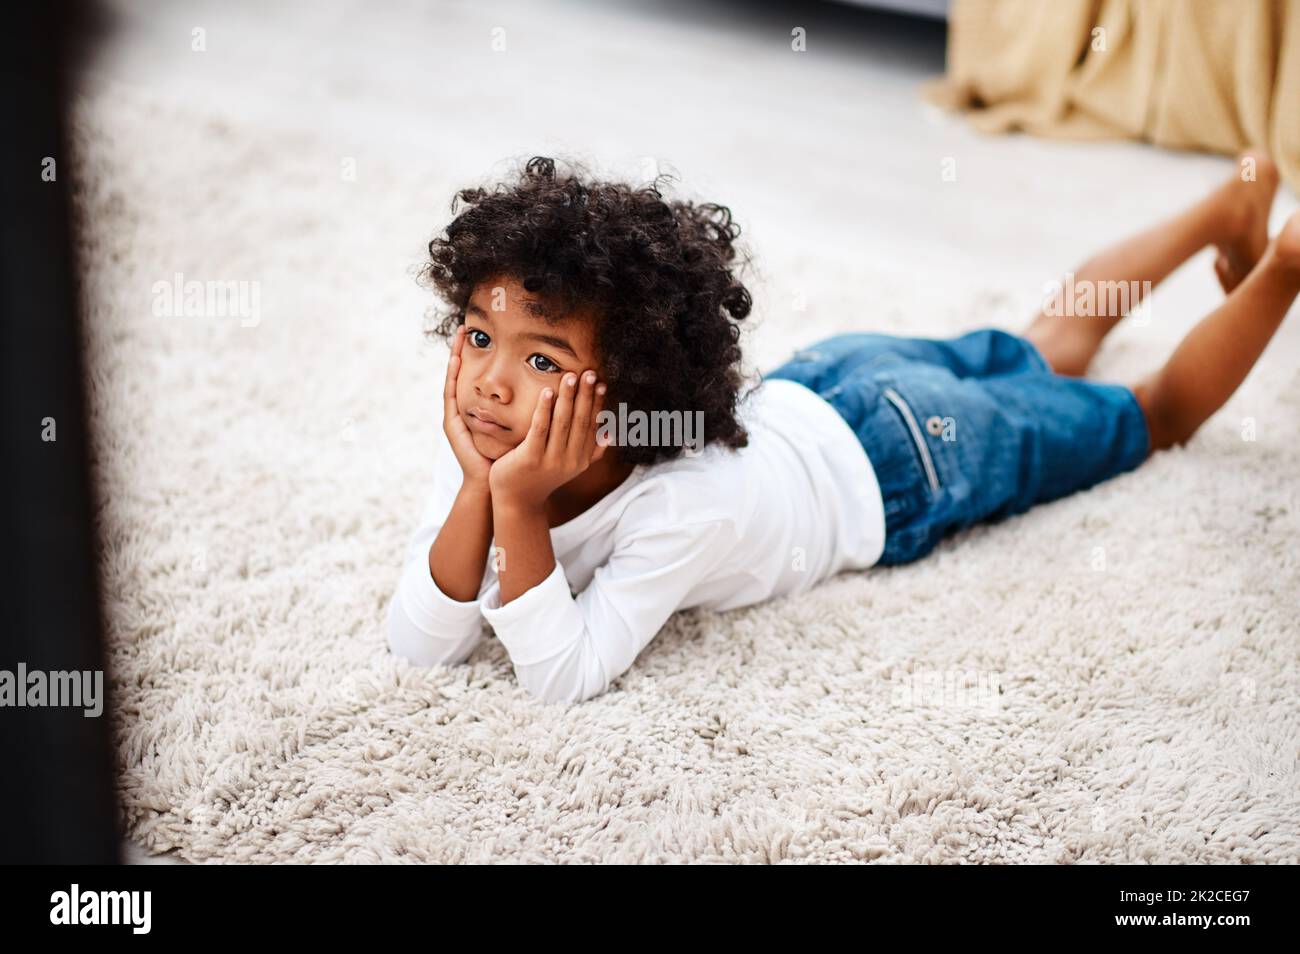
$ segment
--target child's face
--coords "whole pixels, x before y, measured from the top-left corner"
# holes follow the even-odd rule
[[[505,277],[478,284],[467,305],[461,368],[457,375],[456,396],[459,411],[481,455],[496,460],[525,440],[542,390],[548,386],[558,395],[565,372],[580,375],[587,369],[596,370],[599,380],[605,380],[596,359],[593,327],[590,320],[574,316],[555,324],[529,313],[528,305],[537,299],[516,280]]]

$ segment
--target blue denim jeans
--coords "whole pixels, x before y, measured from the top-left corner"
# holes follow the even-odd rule
[[[996,521],[1136,468],[1148,456],[1149,436],[1144,415],[1132,391],[1125,386],[1057,375],[1030,341],[999,329],[981,328],[953,338],[933,339],[866,333],[839,334],[811,345],[762,377],[794,380],[817,392],[840,413],[857,436],[872,463],[884,498],[887,537],[880,564],[906,563],[928,554],[943,537],[978,521]]]

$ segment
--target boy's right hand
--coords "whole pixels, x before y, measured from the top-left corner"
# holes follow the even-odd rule
[[[460,414],[456,397],[456,385],[460,367],[466,327],[462,324],[458,329],[452,343],[452,352],[448,365],[444,389],[444,431],[463,472],[465,484],[477,486],[485,492],[489,489],[488,476],[492,461],[477,450],[471,433]]]

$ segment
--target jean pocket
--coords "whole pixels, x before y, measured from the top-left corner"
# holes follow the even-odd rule
[[[932,493],[937,494],[941,489],[941,484],[933,458],[912,406],[893,386],[887,384],[882,387],[882,396],[893,407],[907,429],[911,442],[921,464]]]

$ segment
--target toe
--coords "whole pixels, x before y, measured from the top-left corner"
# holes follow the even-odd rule
[[[1226,257],[1223,253],[1219,253],[1216,258],[1214,264],[1214,269],[1217,277],[1225,293],[1230,291],[1235,283],[1233,273]]]

